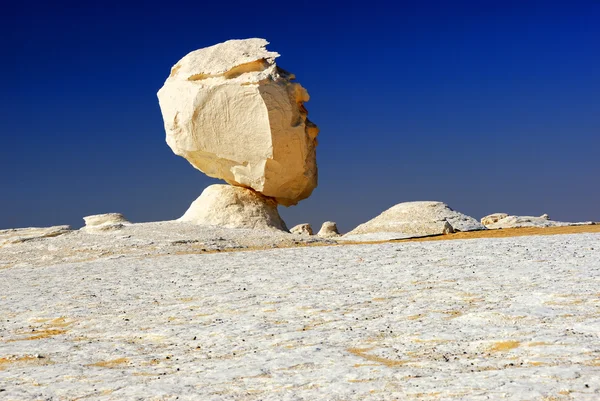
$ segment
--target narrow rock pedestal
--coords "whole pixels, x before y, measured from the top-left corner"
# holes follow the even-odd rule
[[[247,188],[218,184],[208,186],[191,205],[184,215],[177,221],[233,228],[264,229],[272,229],[284,231],[288,230],[277,209],[277,203],[273,200]]]

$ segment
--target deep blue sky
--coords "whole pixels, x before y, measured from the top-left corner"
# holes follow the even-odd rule
[[[265,37],[271,43],[268,48],[282,54],[277,63],[294,74],[312,96],[306,108],[321,130],[318,149],[319,186],[308,200],[280,211],[289,226],[306,221],[318,226],[323,220],[335,220],[344,232],[400,201],[438,200],[477,218],[493,212],[534,215],[548,213],[555,220],[600,220],[600,2],[536,1],[290,2],[161,2],[157,3],[63,2],[4,4],[0,18],[1,72],[0,228],[65,224],[80,226],[84,215],[117,211],[135,222],[178,218],[207,185],[215,183],[168,149],[156,95],[173,65],[188,52],[233,38]]]

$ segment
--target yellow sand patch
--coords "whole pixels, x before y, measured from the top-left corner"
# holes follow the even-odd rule
[[[463,312],[459,311],[446,311],[442,313],[449,315],[445,318],[448,319],[452,319],[460,316],[463,315]]]
[[[537,227],[529,228],[516,228],[492,230],[488,230],[464,232],[460,232],[452,234],[421,238],[404,240],[397,240],[392,242],[418,242],[425,241],[448,240],[463,239],[486,238],[500,238],[524,236],[541,235],[573,234],[582,233],[591,233],[600,232],[600,224],[596,225],[575,226],[555,227],[547,227],[541,228]]]
[[[383,302],[387,300],[387,298],[373,298],[372,300],[375,302]]]
[[[441,394],[440,392],[435,392],[431,393],[417,393],[407,394],[407,396],[417,398],[429,397],[433,397],[437,396]]]
[[[25,356],[0,358],[0,370],[4,370],[8,365],[26,363],[34,363],[43,360],[34,356],[27,355]]]
[[[531,342],[526,345],[530,347],[541,346],[552,345],[552,344],[545,342]]]
[[[126,358],[119,358],[117,359],[105,361],[101,361],[88,365],[89,366],[93,366],[107,368],[116,368],[124,366],[129,364],[129,360]]]
[[[66,333],[68,331],[65,328],[72,324],[74,322],[63,317],[52,319],[43,319],[45,318],[34,319],[45,323],[42,327],[38,328],[34,328],[30,331],[22,331],[17,334],[26,335],[26,337],[15,339],[7,340],[7,342],[26,341],[34,340],[52,337],[58,335]]]
[[[495,352],[501,352],[508,351],[515,348],[519,347],[520,343],[517,341],[505,341],[503,342],[498,342],[494,344],[494,345],[490,347],[490,351]]]
[[[376,362],[384,365],[388,367],[392,367],[404,365],[406,361],[397,360],[393,360],[373,355],[368,354],[366,353],[374,348],[348,348],[347,351],[354,355],[365,359],[369,361]]]
[[[439,339],[425,339],[415,338],[411,341],[418,343],[445,343],[449,342],[449,340]]]

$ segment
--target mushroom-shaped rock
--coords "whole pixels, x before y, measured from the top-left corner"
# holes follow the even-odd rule
[[[104,214],[91,215],[84,217],[85,225],[82,229],[83,231],[92,232],[99,232],[117,230],[122,228],[126,225],[131,224],[126,219],[121,213],[108,213]]]
[[[508,214],[504,213],[493,213],[482,218],[481,220],[481,224],[485,226],[495,223],[504,218],[508,217]]]
[[[292,234],[305,235],[313,235],[313,231],[311,225],[307,223],[305,223],[294,226],[290,231]]]
[[[287,227],[278,212],[276,202],[272,199],[264,196],[248,188],[217,184],[207,187],[191,205],[184,215],[178,221],[196,224],[219,226],[231,228],[272,229],[287,231]]]
[[[285,206],[293,205],[308,197],[317,185],[316,151],[318,128],[308,120],[304,103],[309,100],[309,95],[303,87],[293,81],[295,76],[277,67],[274,60],[280,54],[266,50],[267,40],[255,38],[243,40],[233,40],[191,52],[176,63],[158,95],[166,132],[166,141],[175,154],[182,156],[196,168],[209,176],[225,180],[229,184],[251,188]]]
[[[327,221],[322,224],[322,225],[317,235],[321,237],[326,237],[324,238],[332,237],[336,237],[340,236],[336,223],[331,221]]]
[[[486,228],[475,219],[455,211],[442,202],[427,201],[401,203],[396,205],[369,221],[360,225],[345,235],[343,239],[367,241],[387,240],[420,237],[445,234],[462,231],[482,230]]]

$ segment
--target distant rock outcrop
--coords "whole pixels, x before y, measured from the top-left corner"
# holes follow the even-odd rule
[[[483,223],[489,229],[503,229],[512,228],[535,227],[554,227],[567,226],[590,225],[596,224],[592,221],[582,222],[563,222],[550,220],[548,214],[544,214],[538,217],[532,216],[518,216],[503,214],[495,214],[498,215],[504,215],[506,216],[488,224]],[[486,220],[487,222],[492,220]],[[485,217],[482,222],[486,219]]]
[[[273,229],[288,231],[277,210],[277,203],[272,199],[264,196],[250,189],[234,186],[217,184],[207,187],[192,204],[186,212],[178,221],[232,228]]]
[[[319,237],[330,238],[335,237],[339,237],[340,235],[336,223],[331,221],[327,221],[322,224],[321,228],[317,234]]]
[[[290,231],[292,234],[305,235],[313,235],[313,231],[311,225],[307,223],[303,223],[305,224],[300,224],[293,227]]]
[[[243,40],[232,40],[191,52],[176,63],[158,95],[166,132],[166,139],[173,152],[185,158],[195,167],[209,176],[225,180],[229,184],[250,188],[286,206],[294,205],[309,196],[317,185],[316,151],[318,128],[308,118],[304,103],[309,100],[308,92],[294,80],[294,75],[279,68],[274,61],[278,53],[266,50],[267,40],[255,38]]]
[[[472,231],[486,229],[483,225],[473,218],[455,211],[442,202],[426,201],[418,201],[416,202],[407,202],[398,204],[387,210],[371,220],[358,226],[348,233],[344,235],[343,239],[365,241],[370,241],[411,238],[445,234],[461,231]]]
[[[88,232],[100,232],[118,230],[131,223],[120,213],[107,213],[105,214],[92,215],[84,217],[85,225],[81,230]]]
[[[46,238],[50,238],[55,237],[72,232],[71,226],[65,225],[60,226],[42,227],[20,228],[0,230],[0,246],[8,244],[16,244]]]
[[[505,213],[495,213],[484,217],[481,220],[481,224],[485,226],[495,223],[500,220],[509,216]]]

